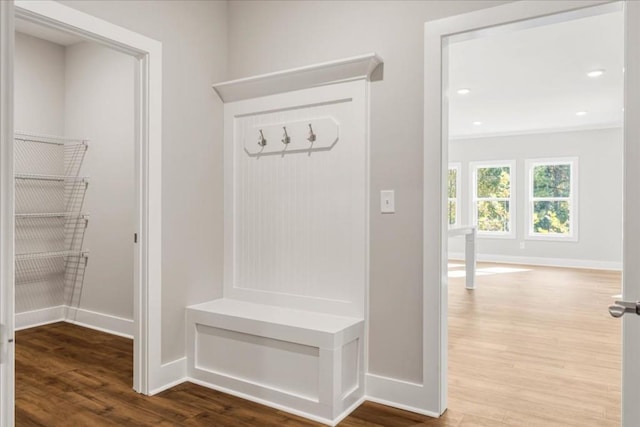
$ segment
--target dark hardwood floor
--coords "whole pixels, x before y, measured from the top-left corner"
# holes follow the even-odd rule
[[[340,427],[504,427],[611,427],[620,425],[620,322],[609,317],[606,307],[620,291],[620,272],[480,264],[476,291],[465,290],[462,263],[452,263],[449,287],[449,410],[438,420],[372,403],[365,403],[341,423]],[[17,332],[16,337],[16,425],[24,426],[315,426],[319,424],[276,410],[189,383],[183,384],[152,397],[143,396],[132,391],[132,341],[122,338],[64,323],[58,323]]]
[[[131,389],[133,370],[132,341],[127,339],[65,323],[57,323],[16,332],[16,426],[258,426],[319,426],[319,424],[258,404],[189,383],[183,384],[151,397],[138,394]],[[372,403],[365,403],[339,425],[344,427],[367,426],[373,427],[440,426],[454,425],[445,423],[448,418],[437,420]]]

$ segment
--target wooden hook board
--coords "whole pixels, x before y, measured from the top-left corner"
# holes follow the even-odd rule
[[[272,154],[283,154],[293,152],[307,152],[331,149],[339,141],[339,124],[333,117],[324,117],[298,121],[254,126],[245,134],[244,147],[247,154],[254,156]],[[310,123],[316,138],[313,142],[308,140],[310,134],[309,125]],[[284,132],[285,126],[290,140],[288,144],[283,144]],[[262,147],[259,143],[261,130],[267,144]]]

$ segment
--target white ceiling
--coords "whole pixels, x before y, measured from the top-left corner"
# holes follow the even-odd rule
[[[20,19],[15,19],[15,30],[18,32],[42,39],[64,46],[69,46],[84,41],[82,38],[69,33],[47,27]]]
[[[449,50],[449,73],[450,137],[456,138],[562,130],[620,126],[623,118],[623,41],[624,21],[622,12],[618,11],[579,19],[488,35],[484,37],[452,43]],[[596,69],[607,70],[602,77],[589,78],[586,73]],[[468,95],[456,94],[459,88],[471,89]],[[577,116],[578,111],[586,111],[587,115]],[[482,125],[473,125],[478,120]]]

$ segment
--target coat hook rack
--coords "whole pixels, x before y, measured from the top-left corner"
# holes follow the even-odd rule
[[[290,143],[291,141],[289,136],[287,132],[286,126],[283,126],[283,130],[284,132],[283,136],[282,143],[285,144],[285,145]]]
[[[307,139],[308,141],[312,143],[316,141],[316,134],[313,132],[312,125],[311,123],[308,124],[309,128],[309,135]]]
[[[260,135],[258,141],[258,145],[262,147],[266,146],[267,142],[263,134],[263,130],[261,128],[259,131]]]

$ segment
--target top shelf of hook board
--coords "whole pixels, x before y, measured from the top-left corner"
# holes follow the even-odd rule
[[[281,71],[214,84],[213,88],[224,102],[230,102],[304,89],[339,82],[362,79],[373,80],[379,79],[374,71],[383,64],[382,58],[374,52],[368,54]]]

